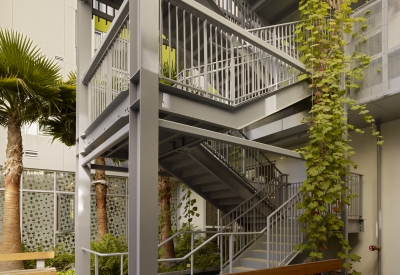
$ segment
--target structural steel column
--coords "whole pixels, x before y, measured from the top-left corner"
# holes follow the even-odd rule
[[[129,224],[128,232],[129,252],[129,275],[157,274],[157,248],[158,240],[157,236],[158,216],[158,192],[157,188],[158,178],[158,102],[159,92],[158,88],[159,52],[158,46],[159,42],[159,34],[158,21],[160,0],[129,0],[130,24],[130,60],[129,60],[131,76],[136,75],[136,83],[130,83],[129,91],[130,105],[140,99],[139,109],[130,108],[129,121],[129,178],[128,185],[129,199],[128,206],[129,212],[128,216]]]
[[[88,96],[88,87],[82,83],[83,76],[90,63],[91,57],[91,40],[93,31],[92,26],[92,8],[90,4],[82,1],[77,1],[77,20],[76,24],[77,36],[76,35],[78,52],[77,53],[77,101],[76,105],[77,109],[77,122],[76,135],[78,139],[76,146],[77,154],[75,184],[76,184],[75,201],[75,249],[76,271],[78,275],[83,275],[90,274],[90,257],[89,253],[83,251],[81,247],[90,248],[90,169],[86,166],[82,168],[83,156],[79,153],[84,151],[84,141],[81,136],[89,125]]]

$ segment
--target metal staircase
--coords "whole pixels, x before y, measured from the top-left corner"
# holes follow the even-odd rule
[[[267,191],[286,181],[286,175],[283,175],[275,166],[275,164],[270,161],[259,151],[241,147],[222,142],[208,141],[204,141],[189,147],[182,148],[178,153],[174,152],[170,154],[165,155],[159,160],[159,164],[166,170],[184,183],[197,193],[224,213],[227,213],[256,194],[256,198],[264,198]],[[270,199],[264,202],[266,207],[272,211],[276,209],[275,202]],[[229,130],[226,134],[246,138],[240,131],[234,130]]]

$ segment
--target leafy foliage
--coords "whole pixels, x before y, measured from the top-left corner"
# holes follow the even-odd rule
[[[208,267],[214,267],[219,266],[220,262],[220,258],[218,245],[214,241],[210,241],[205,245],[199,251],[194,254],[194,268],[202,270]],[[191,234],[184,234],[179,236],[175,240],[175,256],[178,258],[186,256],[191,250]],[[182,262],[177,263],[166,268],[163,268],[160,264],[159,267],[158,273],[180,270],[185,270],[190,268],[190,258]],[[208,239],[204,237],[197,237],[194,242],[194,246],[195,248],[199,246]],[[183,223],[181,230],[184,231],[193,231],[195,228],[188,223]],[[159,251],[159,255],[162,255],[162,251]]]
[[[59,271],[57,271],[56,275],[76,275],[76,274],[75,270],[70,270],[66,271],[57,272]]]
[[[195,206],[196,200],[197,199],[192,199],[191,196],[192,192],[190,188],[183,184],[182,188],[182,192],[185,193],[182,197],[179,204],[178,204],[177,208],[181,208],[184,204],[183,213],[183,217],[186,218],[187,219],[189,224],[192,222],[194,217],[198,217],[201,215],[197,212],[198,210],[199,209]],[[182,215],[178,218],[181,219]]]
[[[72,146],[75,145],[76,139],[76,133],[75,135],[76,127],[76,72],[70,72],[68,76],[68,80],[66,81],[59,80],[57,83],[60,93],[61,101],[56,102],[54,106],[49,105],[53,110],[51,116],[42,118],[39,122],[40,126],[43,128],[45,133],[53,137],[52,140],[58,140],[68,146]]]
[[[355,194],[346,195],[346,177],[349,173],[350,167],[358,167],[349,157],[354,154],[354,150],[349,144],[350,140],[349,129],[360,133],[364,132],[347,122],[347,113],[344,106],[348,106],[353,110],[364,116],[365,121],[371,125],[373,135],[378,137],[378,144],[383,144],[382,138],[374,127],[374,119],[367,114],[366,106],[358,104],[353,100],[346,96],[346,89],[359,88],[355,81],[364,77],[364,69],[368,67],[371,58],[361,53],[354,53],[350,56],[345,56],[346,36],[351,36],[354,22],[364,22],[365,18],[353,18],[349,16],[352,12],[351,5],[356,0],[342,0],[339,9],[333,9],[327,2],[320,0],[300,0],[300,8],[302,20],[296,29],[297,39],[302,56],[300,60],[306,65],[307,74],[311,81],[309,88],[313,90],[311,116],[304,121],[308,124],[309,140],[306,146],[298,150],[303,156],[306,161],[307,171],[307,178],[300,189],[304,197],[298,207],[305,209],[304,214],[299,217],[299,221],[307,225],[303,230],[307,236],[307,243],[299,245],[297,249],[310,251],[310,257],[317,259],[323,258],[323,250],[327,250],[327,240],[334,235],[339,239],[341,249],[337,254],[338,258],[359,261],[360,257],[349,254],[350,246],[340,231],[344,224],[340,217],[341,208],[343,203],[350,204],[350,200],[356,196]],[[348,261],[342,266],[348,270],[352,269],[352,264]],[[351,274],[359,274],[356,270]]]
[[[128,247],[125,240],[115,237],[110,234],[105,234],[101,242],[91,242],[91,249],[97,252],[106,254],[113,253],[128,252]],[[98,257],[99,271],[98,275],[107,275],[120,274],[121,260],[121,256],[113,256],[109,257]],[[128,274],[128,257],[124,255],[123,265],[124,275]],[[91,274],[95,274],[95,259],[94,255],[91,255]]]
[[[47,116],[52,111],[50,106],[61,100],[59,91],[56,85],[56,81],[60,78],[59,73],[59,68],[57,64],[42,54],[37,46],[33,46],[32,41],[28,38],[14,31],[5,29],[0,29],[0,125],[6,128],[9,118],[17,118],[23,124],[29,124],[36,121],[43,116]]]

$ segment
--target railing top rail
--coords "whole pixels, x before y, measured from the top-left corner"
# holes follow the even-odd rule
[[[97,50],[92,59],[89,67],[83,76],[82,83],[86,85],[90,80],[96,71],[99,65],[107,54],[108,51],[111,46],[118,37],[120,31],[122,27],[125,23],[129,16],[129,0],[124,0],[119,11],[118,16],[114,18],[109,29],[104,38],[100,46]]]
[[[290,203],[292,199],[294,199],[297,195],[298,197],[301,192],[298,192],[294,195],[279,207],[267,217],[267,219],[271,217],[281,210],[283,208],[289,203]]]
[[[199,234],[205,234],[203,233],[214,234],[222,232],[220,231],[206,231],[194,230],[192,231],[179,231],[174,234],[170,237],[162,242],[158,244],[158,247],[160,247],[171,240],[175,238],[176,236],[186,234],[190,234],[194,233]]]
[[[108,256],[115,256],[128,255],[128,252],[109,253],[101,253],[94,251],[93,250],[82,247],[82,250],[88,252],[89,252],[98,256],[103,256],[101,257]]]
[[[296,59],[292,57],[287,54],[250,33],[246,29],[238,28],[237,25],[216,13],[210,12],[208,8],[194,1],[190,0],[175,0],[172,1],[189,12],[191,12],[200,16],[205,20],[206,20],[226,31],[228,31],[233,34],[246,41],[251,42],[255,46],[281,60],[304,73],[305,71],[305,65]]]
[[[261,27],[252,29],[251,29],[246,30],[250,32],[255,31],[262,30],[271,28],[275,28],[289,25],[297,24],[301,22],[302,21],[292,21],[294,22],[290,22],[281,24],[266,26]]]
[[[383,1],[381,0],[369,0],[369,1],[357,8],[353,10],[353,14],[355,14],[363,10],[369,6],[373,4],[375,4],[375,2]]]
[[[183,261],[187,259],[192,255],[194,254],[204,246],[211,241],[216,238],[220,236],[232,235],[251,235],[262,234],[266,232],[268,228],[267,227],[262,230],[263,231],[253,232],[220,232],[208,239],[200,245],[190,252],[183,257],[179,258],[159,259],[158,258],[158,262],[168,262]]]

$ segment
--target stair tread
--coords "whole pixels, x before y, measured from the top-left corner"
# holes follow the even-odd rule
[[[267,261],[266,259],[256,258],[250,257],[246,257],[248,258],[243,258],[243,260],[251,261],[256,262],[266,263]]]
[[[238,266],[233,268],[234,269],[244,271],[249,271],[258,270],[253,268],[248,267]]]
[[[250,251],[259,252],[265,252],[266,254],[267,250],[263,249],[255,249]],[[273,253],[279,253],[283,254],[286,253],[281,251],[279,252],[280,251],[271,250],[268,252]]]

